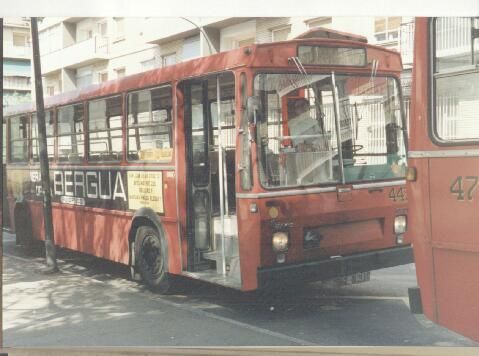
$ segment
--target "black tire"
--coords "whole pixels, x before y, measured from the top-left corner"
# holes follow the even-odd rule
[[[137,230],[134,244],[135,258],[135,267],[140,274],[143,282],[149,289],[157,293],[165,294],[171,291],[170,277],[168,273],[167,253],[167,249],[165,241],[155,228],[148,226],[140,226]]]

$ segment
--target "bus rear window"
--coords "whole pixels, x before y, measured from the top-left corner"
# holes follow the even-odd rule
[[[367,65],[367,61],[366,50],[363,48],[341,47],[308,46],[302,45],[298,47],[298,56],[302,64],[309,65],[320,65],[343,66],[354,66],[363,67]]]

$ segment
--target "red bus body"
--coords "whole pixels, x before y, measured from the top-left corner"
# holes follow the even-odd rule
[[[417,18],[415,26],[413,84],[408,163],[411,169],[416,169],[416,177],[408,181],[409,213],[418,281],[420,289],[424,314],[433,321],[479,341],[479,278],[477,272],[479,268],[479,241],[477,233],[479,229],[479,202],[475,188],[479,171],[479,148],[476,135],[479,124],[477,120],[479,82],[477,78],[477,66],[470,65],[456,69],[442,72],[442,68],[433,69],[435,20],[427,18]],[[454,34],[470,34],[469,19],[445,18],[441,21],[443,39],[450,34],[449,48],[437,40],[437,58],[441,59],[441,51],[458,49],[454,42]],[[457,110],[459,106],[465,107],[466,102],[470,113],[476,112],[476,121],[466,130],[460,131],[459,125],[439,125],[440,116],[455,115],[455,119],[467,123],[466,111]],[[442,81],[450,88],[451,92],[441,95]],[[456,88],[454,82],[465,77],[462,89]],[[472,134],[473,139],[458,139]],[[441,105],[449,105],[443,112]],[[467,45],[459,49],[465,50],[467,54]],[[432,124],[437,120],[437,128]],[[440,136],[449,138],[439,140]]]
[[[189,276],[247,291],[254,290],[274,281],[279,282],[300,278],[312,280],[327,279],[411,262],[412,256],[408,237],[398,243],[398,236],[394,232],[395,217],[407,214],[404,177],[356,182],[271,189],[264,188],[259,177],[258,143],[251,139],[251,189],[245,189],[241,184],[239,163],[244,158],[238,148],[226,152],[224,160],[235,163],[233,172],[225,172],[228,177],[234,176],[234,205],[229,203],[237,221],[237,259],[232,258],[226,268],[226,275],[204,267],[202,256],[198,262],[190,236],[196,220],[192,210],[192,169],[188,162],[197,152],[189,146],[198,145],[189,125],[185,115],[195,115],[193,97],[202,85],[213,86],[215,80],[203,81],[219,73],[228,73],[228,78],[234,78],[234,108],[234,145],[239,147],[245,131],[241,129],[246,107],[246,96],[252,96],[255,75],[260,72],[298,73],[298,68],[289,58],[296,57],[298,45],[358,47],[367,50],[367,63],[363,66],[305,65],[307,73],[345,73],[364,76],[364,86],[374,77],[389,76],[398,80],[402,67],[398,53],[351,40],[310,38],[279,43],[256,45],[189,61],[46,99],[46,110],[51,111],[54,123],[59,121],[59,107],[79,103],[87,114],[89,101],[114,95],[121,96],[122,118],[122,153],[118,161],[113,163],[89,161],[86,155],[76,164],[59,161],[60,145],[57,137],[54,148],[56,156],[51,163],[53,202],[53,217],[56,245],[125,264],[132,264],[132,245],[137,227],[144,223],[162,229],[167,245],[167,269],[170,274]],[[168,84],[172,91],[172,157],[167,163],[151,163],[127,160],[127,110],[129,93]],[[13,226],[17,209],[23,206],[22,216],[30,217],[33,237],[44,240],[41,195],[38,191],[40,167],[31,160],[32,145],[29,140],[27,162],[7,163],[8,199]],[[131,192],[135,183],[129,184],[132,179],[144,180],[161,191],[161,208],[140,207]],[[272,248],[271,236],[279,225],[289,233],[288,249],[282,262]],[[319,228],[318,246],[308,249],[304,248],[305,228]],[[34,113],[34,107],[24,107],[5,113],[9,118]],[[210,180],[218,174],[210,156]],[[228,280],[228,276],[236,267],[238,280]],[[82,134],[88,132],[87,119],[83,120]],[[210,182],[208,191],[211,196],[216,184]],[[212,90],[205,90],[202,95],[215,95]],[[240,84],[245,78],[247,87],[242,89]],[[105,199],[88,199],[87,194]],[[207,257],[207,247],[199,252]],[[84,138],[84,153],[89,149]],[[12,156],[9,144],[6,156]],[[135,199],[135,208],[131,209],[131,201]],[[54,135],[60,132],[57,124]],[[214,223],[208,220],[211,230]],[[7,136],[8,143],[14,138]]]

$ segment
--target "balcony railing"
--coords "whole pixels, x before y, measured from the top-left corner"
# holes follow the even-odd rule
[[[28,91],[32,89],[32,88],[31,84],[29,80],[25,78],[16,78],[4,77],[3,80],[3,85],[5,90],[9,90]]]
[[[12,41],[4,41],[4,57],[9,58],[23,58],[21,59],[31,58],[32,54],[31,44],[27,43],[23,46],[14,46]]]
[[[51,73],[59,70],[63,68],[75,68],[95,62],[95,61],[108,59],[109,51],[109,42],[107,37],[99,36],[95,36],[84,41],[79,42],[59,50],[41,56],[42,68],[42,72],[45,74]]]

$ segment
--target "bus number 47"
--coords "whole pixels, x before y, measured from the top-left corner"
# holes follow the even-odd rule
[[[474,192],[479,182],[479,176],[468,176],[464,177],[459,175],[453,182],[450,187],[450,193],[457,195],[457,200],[462,201],[472,201]]]

